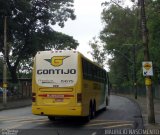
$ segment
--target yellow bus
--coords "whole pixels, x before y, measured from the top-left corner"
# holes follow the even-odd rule
[[[109,98],[109,80],[107,72],[102,68],[85,57],[80,53],[76,51],[68,50],[56,51],[41,51],[36,54],[34,61],[32,80],[32,113],[36,115],[43,115],[48,116],[49,119],[52,120],[59,116],[84,116],[89,120],[94,118],[96,111],[101,109],[105,109],[108,104]]]

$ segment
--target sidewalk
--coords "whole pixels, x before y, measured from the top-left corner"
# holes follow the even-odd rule
[[[148,124],[148,121],[147,118],[148,120],[147,116],[148,118],[147,111],[147,105],[146,101],[147,103],[146,97],[140,96],[139,95],[137,99],[134,98],[134,95],[127,95],[117,94],[120,96],[126,97],[130,99],[139,104],[142,114],[144,125],[145,128],[148,129],[160,129],[160,100],[156,99],[154,99],[154,104],[155,120],[155,124]]]
[[[7,101],[7,104],[4,106],[2,102],[1,100],[0,102],[0,111],[3,110],[15,108],[18,108],[31,105],[31,103],[32,103],[30,98],[25,98],[27,99],[18,99],[14,101]]]

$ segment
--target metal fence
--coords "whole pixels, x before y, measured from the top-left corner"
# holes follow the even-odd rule
[[[22,79],[18,79],[18,83],[12,83],[11,80],[8,80],[7,95],[7,100],[14,100],[27,98],[31,98],[32,93],[31,90],[32,83],[31,79],[24,79],[20,78]],[[3,95],[4,94],[0,94],[0,99],[2,102]],[[2,80],[0,80],[0,87],[2,87]]]
[[[123,88],[115,89],[113,88],[111,92],[118,94],[118,93],[121,94],[130,94],[134,95],[135,91],[133,87],[129,87],[127,88]],[[160,85],[157,85],[152,87],[153,93],[153,97],[157,99],[160,99]],[[140,96],[146,96],[146,90],[145,86],[143,87],[137,87],[137,95]]]

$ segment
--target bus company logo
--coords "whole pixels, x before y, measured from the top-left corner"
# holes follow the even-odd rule
[[[51,63],[52,66],[58,67],[62,65],[63,64],[63,60],[69,57],[70,56],[54,56],[50,59],[44,59],[47,61],[50,63]]]

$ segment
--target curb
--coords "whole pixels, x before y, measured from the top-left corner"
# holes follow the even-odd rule
[[[140,102],[142,101],[139,101],[131,97],[119,94],[112,94],[115,95],[127,98],[128,99],[138,105],[140,109],[142,117],[144,129],[160,129],[160,117],[158,122],[158,120],[156,120],[156,113],[155,116],[155,120],[156,122],[152,124],[149,124],[147,121],[146,114],[144,110],[146,109],[143,108],[143,104],[142,107]],[[158,104],[160,105],[159,103],[160,103],[158,100]],[[155,106],[155,103],[154,104]]]
[[[2,104],[0,104],[0,111],[12,109],[15,109],[23,107],[30,106],[32,104],[31,99],[18,99],[20,100],[13,101],[9,101],[6,106]]]

